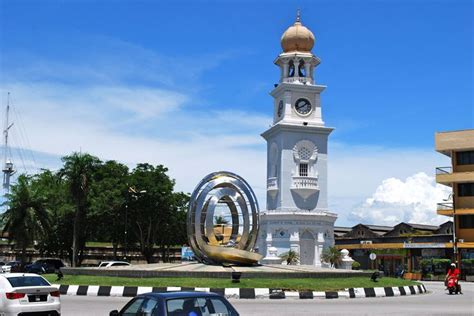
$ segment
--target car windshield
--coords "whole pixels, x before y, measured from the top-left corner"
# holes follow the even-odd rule
[[[50,285],[46,280],[41,277],[35,276],[20,276],[18,277],[7,277],[7,279],[11,285],[11,286],[15,288],[18,287],[41,286],[50,286]]]

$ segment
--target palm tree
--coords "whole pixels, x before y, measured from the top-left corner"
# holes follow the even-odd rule
[[[324,261],[330,263],[331,267],[335,267],[341,263],[342,256],[339,250],[335,247],[329,247],[322,252],[321,259]]]
[[[215,220],[215,224],[218,225],[225,225],[229,224],[229,221],[222,216],[220,214],[219,216],[215,216],[214,218]]]
[[[88,203],[88,195],[91,181],[95,170],[97,169],[101,162],[98,158],[88,154],[78,153],[72,153],[74,154],[62,158],[64,165],[59,174],[66,179],[68,186],[70,196],[75,206],[75,212],[73,230],[72,259],[72,265],[73,267],[77,266],[78,262],[79,243],[82,241],[85,229],[85,218],[87,213]]]
[[[4,225],[3,231],[8,233],[10,241],[14,240],[16,244],[21,250],[21,261],[25,263],[26,255],[26,248],[32,245],[38,237],[46,233],[50,223],[49,214],[46,208],[46,201],[37,191],[32,188],[31,183],[31,178],[25,175],[20,175],[16,184],[11,187],[11,193],[7,194],[7,201],[2,204],[7,205],[8,209],[3,213],[1,218]]]
[[[280,255],[280,259],[281,258],[287,262],[287,265],[295,265],[299,263],[299,255],[297,252],[290,249],[289,251]]]

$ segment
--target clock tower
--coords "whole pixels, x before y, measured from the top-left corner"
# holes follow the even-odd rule
[[[334,222],[338,216],[328,211],[327,190],[328,175],[327,170],[327,148],[328,138],[333,129],[325,126],[322,116],[320,95],[326,87],[316,83],[315,69],[321,62],[312,52],[315,40],[313,33],[303,25],[298,11],[295,23],[286,30],[281,39],[282,52],[274,62],[280,69],[280,81],[270,94],[274,99],[274,110],[273,125],[261,135],[267,142],[267,203],[266,210],[262,212],[260,218],[259,251],[266,256],[263,262],[278,262],[277,257],[291,249],[299,254],[301,264],[321,266],[320,256],[323,249],[334,245]]]

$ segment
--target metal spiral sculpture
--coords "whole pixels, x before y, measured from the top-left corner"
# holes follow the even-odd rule
[[[197,186],[192,194],[187,215],[187,231],[189,244],[193,251],[196,258],[201,262],[208,264],[235,264],[248,265],[255,264],[263,257],[253,251],[258,233],[259,210],[257,200],[253,191],[246,181],[238,175],[228,172],[222,171],[208,174]],[[230,211],[231,219],[231,232],[224,244],[221,236],[220,241],[215,231],[214,218],[215,210],[218,205],[226,205]]]

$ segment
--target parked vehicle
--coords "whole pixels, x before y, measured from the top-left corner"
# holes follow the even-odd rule
[[[36,260],[33,264],[27,265],[25,266],[25,270],[26,272],[37,273],[55,273],[61,268],[65,266],[61,259],[55,258],[43,258]],[[44,272],[41,271],[44,269]]]
[[[24,268],[24,264],[23,264],[19,261],[11,261],[5,264],[6,265],[1,266],[1,269],[3,273],[18,272],[23,272]]]
[[[127,303],[120,311],[114,310],[110,312],[109,316],[131,316],[135,315],[160,316],[185,316],[194,315],[198,316],[203,315],[240,316],[235,309],[225,298],[218,294],[206,292],[168,292],[166,293],[146,293],[137,296]]]
[[[47,272],[47,265],[44,263],[40,262],[36,262],[32,264],[30,264],[25,266],[25,272],[30,273],[42,274]]]
[[[60,294],[58,289],[52,286],[49,282],[39,275],[26,273],[6,273],[0,275],[0,307],[1,315],[7,316],[20,315],[37,315],[41,315],[60,316]]]
[[[131,264],[127,262],[123,261],[103,261],[105,262],[101,262],[98,267],[101,268],[106,268],[120,266],[130,266]]]

